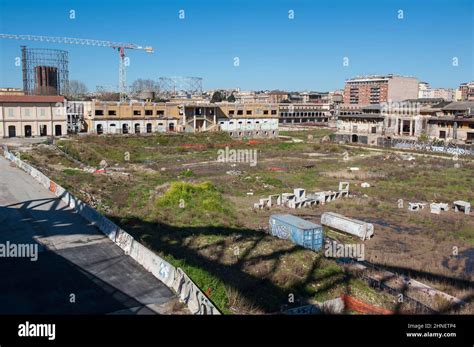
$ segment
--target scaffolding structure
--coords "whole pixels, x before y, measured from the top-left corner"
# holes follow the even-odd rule
[[[190,95],[202,95],[202,78],[200,77],[170,76],[172,77],[160,77],[158,81],[160,93],[167,96]]]
[[[36,48],[28,48],[25,46],[21,46],[22,60],[22,66],[23,88],[24,92],[28,95],[66,95],[69,81],[68,60],[68,52],[63,50]]]

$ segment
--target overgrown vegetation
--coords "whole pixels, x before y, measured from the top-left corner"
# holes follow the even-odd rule
[[[70,160],[51,147],[39,146],[25,158],[86,202],[90,194],[99,200],[99,206],[110,206],[110,210],[103,211],[133,235],[175,265],[182,267],[224,313],[278,312],[286,302],[291,291],[298,299],[293,305],[329,299],[348,292],[362,299],[391,309],[394,305],[390,297],[372,290],[365,282],[347,277],[338,264],[315,253],[269,235],[258,229],[267,225],[271,213],[293,213],[318,223],[320,214],[328,210],[375,223],[376,237],[365,243],[367,258],[370,262],[398,267],[402,273],[408,268],[419,272],[410,274],[425,281],[431,281],[433,273],[453,280],[429,282],[455,295],[463,292],[453,284],[456,278],[470,277],[464,271],[469,265],[466,255],[474,244],[474,223],[471,218],[451,212],[432,216],[427,209],[415,214],[406,210],[408,201],[450,202],[461,199],[474,203],[474,165],[472,161],[459,161],[461,167],[455,168],[452,161],[419,156],[413,161],[405,161],[391,151],[373,153],[362,147],[346,146],[319,140],[332,133],[327,128],[299,132],[287,131],[280,134],[302,141],[291,142],[286,138],[278,140],[234,141],[227,134],[215,133],[137,136],[88,136],[59,141],[61,148],[74,158],[87,165],[96,166],[104,159],[109,165],[106,174],[94,174],[83,171],[76,162]],[[257,211],[252,210],[253,203],[268,195],[290,192],[297,187],[305,188],[308,192],[337,190],[339,181],[350,181],[353,198],[339,200],[314,209]],[[217,163],[217,151],[228,146],[234,148],[257,149],[259,162],[254,168],[246,163]],[[461,257],[450,257],[453,243],[459,247]],[[398,198],[404,199],[405,209],[397,209]],[[361,182],[370,182],[371,188],[361,188]],[[353,243],[359,240],[343,237],[344,241]],[[359,167],[358,171],[350,172],[347,167]]]

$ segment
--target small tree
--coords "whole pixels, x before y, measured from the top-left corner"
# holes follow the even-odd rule
[[[224,98],[223,97],[221,92],[219,91],[215,91],[212,96],[211,101],[211,103],[222,102]]]
[[[234,94],[232,93],[227,99],[228,102],[235,102],[236,100]]]

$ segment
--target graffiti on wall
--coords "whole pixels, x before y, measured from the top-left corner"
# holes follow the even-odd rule
[[[428,142],[420,142],[405,140],[397,140],[393,139],[390,141],[385,141],[385,145],[391,147],[398,149],[406,149],[424,151],[428,152],[443,153],[454,155],[474,155],[474,148],[466,146],[462,146],[451,144],[447,144],[441,145],[435,144]]]
[[[126,254],[130,256],[169,287],[175,290],[181,301],[185,303],[193,314],[221,314],[211,301],[191,279],[187,275],[181,268],[176,268],[164,260],[153,252],[134,240],[132,236],[120,228],[114,223],[89,206],[72,195],[62,187],[52,181],[46,176],[39,171],[22,161],[10,152],[6,146],[3,146],[4,154],[6,158],[13,162],[19,167],[28,173],[71,207],[75,209],[83,217],[93,224],[100,230],[115,242]]]

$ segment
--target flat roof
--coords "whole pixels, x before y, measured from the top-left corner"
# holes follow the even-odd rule
[[[43,102],[45,103],[49,103],[64,102],[65,98],[62,96],[50,96],[30,95],[0,95],[0,102],[6,103],[4,102],[19,103],[26,103],[30,102],[39,103]]]
[[[464,101],[460,102],[452,102],[442,108],[444,110],[467,110],[470,108],[474,110],[474,101]]]
[[[338,115],[338,118],[357,118],[362,119],[366,118],[373,119],[379,119],[383,120],[384,118],[383,116],[375,114],[353,114],[349,115]]]

